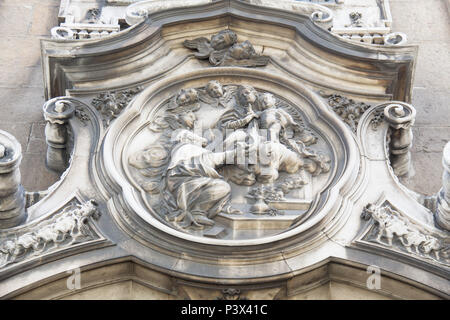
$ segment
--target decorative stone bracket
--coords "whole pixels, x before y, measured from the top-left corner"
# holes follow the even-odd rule
[[[400,177],[401,176],[411,175],[412,173],[410,150],[412,143],[413,136],[411,126],[414,124],[416,112],[414,108],[410,105],[402,102],[395,102],[385,107],[384,112],[384,116],[390,127],[389,142],[389,149],[391,164],[395,174]]]

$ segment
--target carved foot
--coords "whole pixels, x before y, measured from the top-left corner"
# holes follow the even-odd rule
[[[212,220],[203,215],[194,215],[194,219],[198,224],[208,226],[213,226],[215,224],[214,220]]]
[[[231,207],[233,206],[228,205],[223,208],[222,212],[226,214],[233,214],[240,215],[244,214],[241,210]]]

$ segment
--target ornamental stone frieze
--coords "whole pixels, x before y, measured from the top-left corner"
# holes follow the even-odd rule
[[[443,190],[425,203],[424,197],[406,188],[400,180],[413,171],[409,154],[416,111],[410,100],[417,48],[412,46],[365,46],[333,35],[328,29],[345,1],[283,1],[175,1],[110,1],[100,10],[85,12],[92,27],[105,19],[108,5],[123,8],[123,19],[134,25],[113,35],[91,41],[42,40],[44,80],[47,100],[43,109],[46,121],[47,166],[62,173],[60,180],[46,191],[24,191],[17,168],[21,152],[12,135],[0,133],[0,169],[17,174],[13,180],[0,173],[0,186],[9,190],[0,196],[0,298],[58,298],[87,296],[92,290],[126,281],[137,281],[156,298],[229,300],[301,298],[330,281],[342,282],[379,298],[449,298],[448,167],[448,147],[444,152]],[[84,288],[72,292],[59,284],[68,278],[67,270],[80,270]],[[381,270],[384,286],[375,290],[366,289],[367,269],[375,266]],[[346,23],[352,28],[364,28],[366,11]],[[14,224],[1,222],[13,216]]]

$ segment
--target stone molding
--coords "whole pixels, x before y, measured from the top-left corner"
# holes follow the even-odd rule
[[[69,142],[70,158],[60,180],[27,207],[28,219],[24,225],[0,233],[0,238],[11,237],[15,231],[34,239],[40,231],[49,241],[33,241],[24,246],[26,237],[19,243],[19,251],[2,247],[2,256],[6,261],[1,277],[0,297],[9,297],[38,293],[37,286],[65,282],[67,269],[81,267],[82,272],[105,267],[127,271],[109,279],[141,280],[147,287],[173,297],[200,297],[202,292],[213,293],[213,298],[249,298],[260,295],[281,298],[294,297],[332,281],[348,282],[363,289],[368,266],[377,263],[388,285],[377,292],[390,298],[410,297],[417,293],[424,297],[448,297],[449,268],[444,243],[448,242],[448,232],[435,226],[434,213],[417,201],[417,197],[400,183],[390,160],[390,130],[397,129],[387,106],[410,101],[413,68],[417,48],[408,46],[366,46],[346,41],[329,33],[312,20],[310,15],[257,6],[241,1],[229,0],[142,14],[141,22],[113,36],[85,41],[41,40],[48,106],[70,105],[71,116],[62,122],[71,135]],[[280,147],[284,138],[296,140],[303,162],[292,160],[299,167],[312,169],[307,179],[288,180],[288,173],[277,185],[274,171],[287,173],[279,168],[259,177],[261,185],[240,186],[239,181],[228,187],[216,180],[225,180],[211,170],[196,177],[195,187],[214,182],[223,194],[215,200],[227,200],[231,190],[247,190],[238,193],[257,215],[251,217],[262,225],[284,222],[283,227],[257,236],[242,232],[229,239],[220,232],[201,233],[209,227],[190,230],[175,227],[154,204],[164,203],[155,196],[165,188],[155,188],[154,173],[164,181],[170,193],[167,171],[178,175],[176,169],[198,169],[186,159],[187,151],[173,161],[174,149],[156,146],[166,128],[176,131],[181,124],[185,131],[176,136],[177,148],[191,139],[194,122],[201,119],[202,129],[211,129],[227,110],[232,114],[230,125],[248,133],[257,126],[266,126],[271,130],[268,143]],[[269,63],[259,66],[214,66],[196,58],[195,53],[182,45],[186,39],[210,38],[222,30],[233,30],[239,44],[248,41],[259,54],[270,57]],[[87,218],[90,235],[78,244],[79,229],[72,229],[64,233],[56,227],[58,218],[82,209],[86,199],[93,199],[102,213],[98,220]],[[204,216],[194,222],[226,224],[237,230],[250,222],[230,215],[238,213],[230,210],[215,216]],[[297,192],[299,215],[289,221],[279,211],[291,209],[280,208],[289,193],[307,187],[310,199]],[[402,229],[415,230],[403,234],[380,228],[374,219],[377,211],[388,212]],[[313,151],[324,152],[330,165],[305,164],[316,155]],[[267,109],[287,121],[278,128],[270,126]],[[203,202],[210,211],[211,194],[199,192]],[[329,106],[329,96],[347,99],[345,103]],[[79,208],[63,210],[75,196]],[[62,290],[46,296],[53,298],[71,296]],[[10,259],[18,251],[27,253],[22,261]],[[360,219],[364,207],[372,214]],[[64,238],[62,247],[49,247]],[[89,290],[99,283],[90,278]],[[176,208],[184,210],[183,201],[179,201]],[[199,147],[200,155],[212,156]],[[127,265],[130,261],[145,268]],[[294,123],[301,134],[295,136]],[[180,192],[179,200],[188,199]]]

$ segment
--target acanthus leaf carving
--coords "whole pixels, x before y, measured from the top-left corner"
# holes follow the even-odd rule
[[[222,290],[222,296],[216,298],[216,300],[234,301],[245,300],[249,300],[245,297],[241,297],[241,293],[242,293],[240,289],[231,288],[227,288]]]
[[[104,127],[108,127],[114,119],[116,119],[134,97],[137,94],[142,91],[143,87],[138,87],[119,91],[112,91],[104,93],[101,93],[94,98],[90,103],[101,113]]]
[[[344,96],[337,94],[333,94],[328,96],[328,104],[331,108],[350,128],[355,134],[358,127],[359,121],[365,112],[373,106],[367,104],[363,102],[357,102]],[[374,112],[374,116],[371,122],[372,129],[376,130],[384,118],[383,110],[378,110]]]

